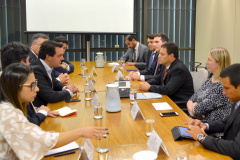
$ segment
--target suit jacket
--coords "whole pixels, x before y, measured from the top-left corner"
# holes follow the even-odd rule
[[[139,64],[139,66],[143,66],[142,68],[144,69],[146,66],[146,64],[148,60],[148,53],[149,49],[148,47],[144,45],[139,43],[138,53],[138,57],[136,61],[136,64]],[[127,52],[124,54],[122,58],[126,59],[125,60],[125,61],[129,61],[132,62],[133,60],[133,50],[129,48],[128,48]]]
[[[145,81],[149,80],[150,79],[155,78],[160,74],[163,69],[163,71],[165,70],[165,66],[160,64],[159,64],[155,75],[154,75],[156,67],[158,63],[158,57],[159,53],[155,53],[155,54],[151,67],[148,69],[147,69],[140,71],[140,75],[144,75],[145,79]]]
[[[206,133],[210,133],[223,132],[224,130],[224,137],[221,139],[217,139],[211,136],[206,136],[202,144],[203,144],[204,148],[214,151],[218,153],[223,154],[229,156],[234,159],[240,159],[240,107],[235,111],[234,111],[236,103],[234,103],[232,107],[232,111],[228,118],[224,121],[217,121],[210,123],[209,124],[209,131]]]
[[[40,113],[36,113],[32,105],[30,104],[32,103],[27,103],[27,117],[29,121],[30,122],[39,126],[40,126],[41,123],[44,119],[45,121],[46,116],[44,114]]]
[[[175,59],[177,60],[173,61],[169,68],[164,81],[164,85],[162,85],[163,83],[163,79],[165,70],[155,78],[151,79],[147,82],[151,85],[149,89],[150,92],[154,92],[169,96],[173,101],[187,101],[193,94],[194,93],[192,76],[187,68],[180,59]]]
[[[51,76],[52,78],[52,82],[48,75],[43,65],[39,59],[35,60],[37,61],[32,61],[31,66],[33,67],[33,71],[35,75],[35,78],[38,79],[38,86],[40,91],[38,92],[36,97],[33,103],[36,106],[47,105],[47,103],[53,103],[65,100],[67,100],[71,99],[71,97],[70,93],[66,90],[62,90],[62,89],[65,85],[63,84],[54,77],[53,72]]]
[[[32,50],[31,49],[31,53],[29,55],[29,62],[32,62],[30,61],[35,60],[39,58],[34,54]]]
[[[152,52],[151,50],[148,50],[146,63],[142,62],[139,62],[135,64],[135,67],[140,70],[148,69],[149,62]]]
[[[54,75],[56,77],[57,77],[62,73],[68,73],[68,74],[74,71],[74,65],[72,65],[69,61],[65,60],[62,60],[62,62],[64,62],[68,64],[70,69],[69,71],[66,69],[62,67],[61,66],[53,69]]]

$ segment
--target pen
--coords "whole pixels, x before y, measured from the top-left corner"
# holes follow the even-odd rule
[[[55,155],[54,157],[56,157],[66,155],[75,153],[75,151],[71,151],[73,152],[68,152],[60,154]]]
[[[144,93],[141,94],[145,97],[146,97],[144,94]]]

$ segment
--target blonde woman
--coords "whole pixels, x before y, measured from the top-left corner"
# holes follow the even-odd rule
[[[229,114],[231,106],[231,103],[227,98],[222,92],[223,91],[223,87],[220,81],[220,76],[219,78],[220,73],[224,68],[228,67],[231,63],[230,56],[228,52],[225,48],[217,47],[219,48],[215,48],[211,49],[208,55],[207,64],[208,70],[211,74],[212,72],[212,77],[209,79],[205,81],[205,83],[201,86],[199,90],[194,93],[187,103],[187,105],[188,111],[191,116],[195,118],[201,119],[202,122],[207,123],[218,120],[226,119]]]

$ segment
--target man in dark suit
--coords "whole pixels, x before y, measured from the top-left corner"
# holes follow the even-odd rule
[[[64,51],[63,50],[63,44],[49,40],[44,42],[43,43],[40,48],[39,55],[39,59],[36,60],[31,62],[36,79],[38,79],[38,86],[40,90],[37,94],[37,95],[33,103],[34,103],[35,106],[46,105],[48,104],[46,103],[53,103],[65,100],[69,100],[75,93],[79,92],[78,88],[76,86],[72,85],[66,86],[56,79],[51,70],[55,67],[59,67],[63,58]]]
[[[188,122],[188,129],[186,132],[190,133],[194,139],[199,141],[203,146],[205,148],[215,152],[229,156],[235,160],[240,159],[240,64],[234,64],[224,69],[223,69],[220,75],[222,84],[224,89],[223,88],[223,93],[230,101],[235,102],[231,108],[231,112],[229,116],[226,120],[212,122],[208,124],[207,123],[203,123],[199,120],[195,120],[191,119]],[[205,133],[218,133],[220,132],[224,132],[224,136],[220,139],[208,135]]]
[[[30,48],[32,53],[29,54],[29,62],[32,63],[32,61],[37,60],[38,58],[40,48],[43,42],[47,41],[48,39],[49,41],[49,37],[46,35],[42,33],[38,33],[33,35],[32,40],[31,46]],[[62,74],[60,74],[57,76],[57,80],[58,80],[65,84],[68,83],[69,79],[69,75],[66,73]]]
[[[61,62],[61,66],[56,68],[55,67],[53,71],[55,76],[56,77],[57,77],[62,73],[68,73],[68,74],[74,71],[74,65],[73,65],[68,61],[65,59],[64,58]],[[68,39],[67,41],[66,37],[62,36],[57,36],[59,37],[55,37],[54,41],[59,42],[63,44],[63,48],[64,52],[65,53],[68,43]]]
[[[128,49],[126,53],[120,58],[123,59],[124,59],[126,63],[125,65],[133,65],[137,64],[143,66],[142,69],[144,69],[148,60],[148,47],[144,45],[139,43],[133,35],[127,35],[125,38],[125,43],[128,47]]]
[[[183,62],[178,59],[178,46],[174,43],[166,43],[162,45],[159,56],[159,63],[165,66],[163,71],[158,77],[151,79],[146,82],[141,82],[139,86],[140,90],[154,92],[162,94],[167,95],[174,101],[187,101],[191,96],[194,93],[192,76],[187,68],[183,63]],[[179,106],[180,108],[184,106],[183,104],[183,106]]]
[[[12,42],[3,46],[1,50],[1,55],[2,69],[13,63],[21,63],[25,65],[30,65],[29,60],[29,55],[31,52],[29,48],[23,44],[22,44],[19,42]],[[27,117],[29,121],[29,122],[33,123],[37,125],[40,125],[42,121],[46,118],[46,116],[54,117],[60,114],[56,111],[51,111],[48,107],[44,106],[39,107],[37,110],[36,110],[34,106],[31,105],[31,103],[28,103],[27,106]]]
[[[131,76],[133,80],[138,80],[145,81],[154,78],[161,73],[161,71],[162,65],[159,65],[158,60],[158,55],[159,55],[162,44],[167,43],[168,41],[168,37],[165,33],[162,33],[154,35],[153,44],[153,46],[149,45],[149,49],[152,50],[151,56],[153,57],[149,60],[153,59],[152,63],[148,63],[151,64],[150,68],[145,69],[139,72],[131,72],[130,71],[129,76]],[[150,40],[149,38],[148,40]]]

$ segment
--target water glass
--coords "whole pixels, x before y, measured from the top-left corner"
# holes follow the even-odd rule
[[[81,65],[83,69],[86,65],[86,59],[84,58],[81,59]]]
[[[85,86],[88,86],[89,84],[90,79],[90,75],[86,74],[85,75]]]
[[[102,113],[103,107],[102,109],[102,104],[101,103],[97,103],[93,106],[94,112],[94,117],[92,118],[96,119],[100,119],[103,118]]]
[[[188,160],[189,158],[189,150],[187,149],[181,148],[183,149],[176,149],[176,160]]]
[[[155,117],[153,116],[149,116],[145,118],[146,130],[146,136],[150,136],[152,131],[153,131],[155,122]]]
[[[92,100],[91,94],[91,90],[87,87],[89,86],[85,86],[84,89],[85,98],[83,99],[87,101]]]
[[[109,150],[108,144],[109,142],[109,136],[106,134],[102,135],[107,138],[102,138],[98,140],[98,145],[97,152],[102,153],[108,152]]]
[[[88,74],[88,69],[89,68],[85,67],[83,69],[83,77],[87,76],[85,75]]]
[[[137,89],[131,89],[130,92],[130,100],[131,100],[130,104],[134,104],[135,100],[137,96]]]

